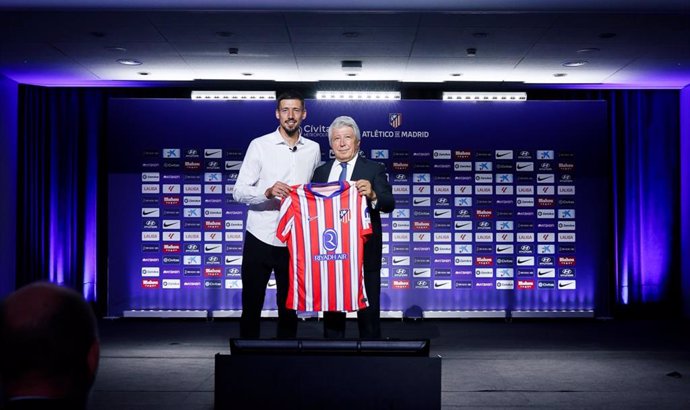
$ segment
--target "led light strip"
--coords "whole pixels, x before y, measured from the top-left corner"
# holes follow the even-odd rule
[[[317,91],[316,95],[316,99],[325,100],[356,100],[379,101],[401,100],[401,96],[400,92],[389,92],[367,91]]]
[[[276,98],[275,91],[192,91],[191,96],[191,100],[219,101],[230,100],[275,100]]]
[[[443,92],[442,99],[445,101],[485,101],[508,102],[518,102],[527,100],[527,96],[526,92]]]

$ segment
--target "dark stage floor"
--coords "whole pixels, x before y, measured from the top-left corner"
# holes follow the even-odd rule
[[[552,408],[666,408],[690,409],[690,330],[688,321],[610,320],[516,320],[511,322],[486,320],[465,320],[383,321],[384,337],[405,339],[431,338],[431,355],[442,355],[442,408],[514,408],[529,407]],[[213,409],[214,354],[229,352],[228,339],[239,335],[237,320],[218,321],[118,319],[100,321],[102,343],[100,368],[90,401],[90,409]],[[299,338],[320,337],[321,323],[310,319],[300,323]],[[273,336],[276,322],[268,318],[261,329],[265,337]],[[349,321],[348,336],[356,337],[356,322]],[[269,395],[272,386],[266,386]]]

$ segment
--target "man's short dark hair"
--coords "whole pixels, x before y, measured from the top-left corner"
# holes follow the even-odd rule
[[[302,104],[303,107],[305,107],[305,103],[303,95],[298,91],[296,90],[288,90],[283,92],[277,97],[276,108],[279,109],[280,107],[280,102],[283,100],[299,100]]]

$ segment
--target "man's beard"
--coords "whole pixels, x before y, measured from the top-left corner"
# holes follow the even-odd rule
[[[294,128],[288,128],[287,126],[283,125],[282,127],[285,132],[290,136],[294,136],[295,134],[299,133],[299,126],[297,125],[294,126]]]

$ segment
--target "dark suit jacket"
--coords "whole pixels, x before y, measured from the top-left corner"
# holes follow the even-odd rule
[[[373,233],[364,245],[364,271],[380,271],[381,267],[382,245],[382,240],[381,219],[380,212],[390,212],[394,210],[395,205],[395,201],[392,193],[392,189],[387,179],[385,167],[382,163],[369,160],[360,156],[357,160],[351,178],[354,181],[361,179],[365,179],[370,181],[373,189],[377,196],[376,210],[372,208],[370,203],[370,214]],[[333,164],[334,160],[330,160],[316,169],[312,178],[312,182],[322,183],[329,182],[328,177]]]

